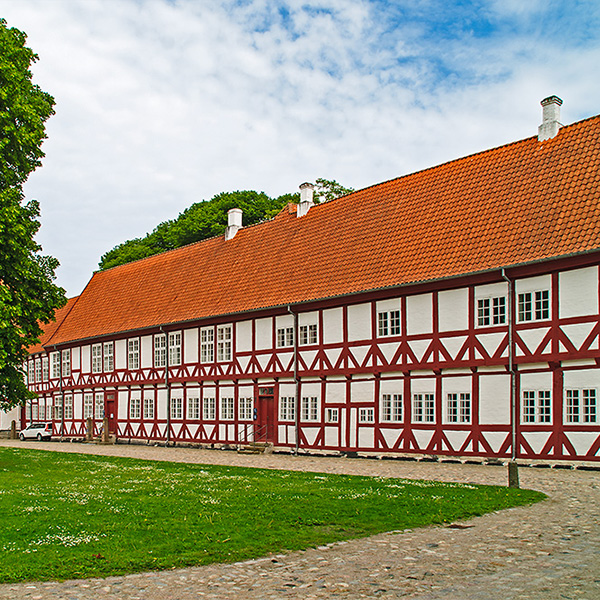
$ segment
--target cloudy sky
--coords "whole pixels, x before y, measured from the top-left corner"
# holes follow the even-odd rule
[[[253,189],[275,195],[297,190],[299,183],[323,177],[357,189],[468,154],[534,135],[541,120],[540,99],[555,93],[563,99],[562,122],[566,124],[600,113],[600,4],[595,0],[313,0],[0,0],[0,17],[28,34],[28,43],[41,57],[33,69],[35,81],[56,98],[56,115],[48,122],[44,166],[31,176],[25,190],[28,198],[38,198],[42,207],[41,245],[61,261],[57,281],[72,296],[81,292],[103,253],[125,239],[143,235],[192,204],[223,191]]]

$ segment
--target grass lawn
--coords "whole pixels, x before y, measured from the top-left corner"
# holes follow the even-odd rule
[[[5,448],[0,448],[0,582],[96,577],[217,562],[231,562],[389,531],[447,522],[513,506],[532,503],[545,498],[542,493],[507,488],[379,478],[161,462]]]

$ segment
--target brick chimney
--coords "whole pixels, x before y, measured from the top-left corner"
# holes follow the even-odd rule
[[[560,107],[563,102],[561,99],[553,95],[542,100],[541,105],[543,108],[543,118],[542,123],[538,128],[538,141],[542,141],[553,138],[557,135],[559,128],[563,126],[560,122]]]
[[[297,217],[301,217],[306,215],[310,209],[314,204],[313,202],[314,186],[313,184],[307,182],[300,185],[300,192],[301,196],[297,211]]]
[[[225,233],[225,239],[230,240],[234,238],[238,231],[238,230],[242,228],[242,217],[243,211],[238,208],[233,208],[228,211],[228,224]]]

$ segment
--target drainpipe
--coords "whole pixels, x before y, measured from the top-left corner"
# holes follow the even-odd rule
[[[159,330],[165,335],[165,371],[164,380],[167,393],[167,421],[166,444],[168,446],[170,441],[171,413],[171,398],[170,394],[169,371],[169,339],[168,334],[164,331],[163,326],[159,326]]]
[[[514,317],[513,313],[514,297],[514,282],[507,276],[504,267],[501,273],[502,277],[508,284],[508,353],[509,363],[509,370],[511,378],[511,393],[510,397],[511,413],[511,458],[508,465],[508,477],[509,487],[519,488],[519,483],[518,466],[516,461],[517,457],[517,422],[518,416],[517,412],[516,391],[516,373],[514,365]]]
[[[298,375],[298,314],[293,312],[290,305],[287,306],[288,312],[293,315],[294,321],[293,355],[294,371],[295,393],[295,455],[298,455],[299,449],[299,428],[300,406],[300,399],[299,395],[300,389],[300,381]]]
[[[60,432],[61,442],[64,434],[64,404],[63,381],[62,356],[62,351],[59,351],[59,386],[61,406],[61,428]],[[58,346],[54,345],[54,351],[57,352],[57,347]]]

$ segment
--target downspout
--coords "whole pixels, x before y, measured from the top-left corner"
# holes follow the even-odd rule
[[[60,433],[61,441],[64,434],[64,399],[63,386],[62,351],[59,351],[59,384],[61,407],[61,429]],[[54,351],[57,352],[57,347],[58,346],[54,345]]]
[[[511,380],[511,392],[510,396],[511,418],[511,458],[508,465],[508,471],[509,487],[519,487],[518,465],[516,461],[517,457],[517,422],[518,417],[517,413],[516,390],[516,373],[514,363],[514,317],[513,313],[514,299],[514,282],[507,276],[504,267],[501,272],[502,278],[508,283],[508,347],[509,369]]]
[[[164,330],[162,325],[158,328],[165,337],[165,373],[164,380],[167,393],[167,421],[166,444],[168,446],[170,441],[171,415],[171,398],[170,394],[169,371],[169,339],[168,335]]]
[[[288,305],[288,312],[293,315],[294,321],[293,353],[295,393],[295,448],[294,453],[298,456],[299,448],[299,428],[300,406],[300,399],[299,395],[300,391],[300,383],[298,375],[298,314],[293,312],[290,305]]]

